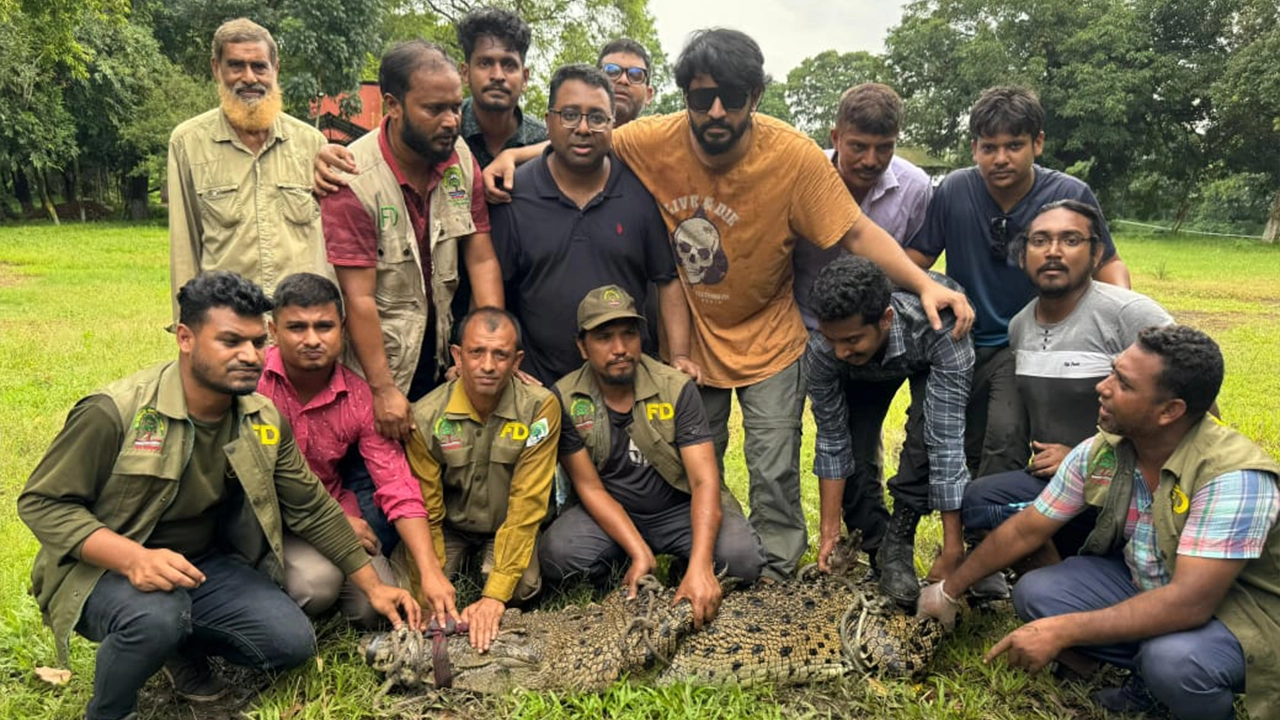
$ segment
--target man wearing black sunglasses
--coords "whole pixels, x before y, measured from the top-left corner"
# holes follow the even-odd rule
[[[608,42],[600,51],[597,64],[613,83],[613,107],[615,127],[619,127],[639,117],[654,95],[650,72],[651,68],[650,56],[645,48],[635,41],[628,38],[620,38]]]

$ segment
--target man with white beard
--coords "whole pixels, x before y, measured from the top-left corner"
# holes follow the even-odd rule
[[[168,188],[172,295],[175,323],[177,318],[176,292],[189,279],[205,271],[231,270],[262,286],[269,297],[281,279],[296,272],[314,272],[334,278],[326,259],[318,205],[311,195],[311,163],[325,139],[318,130],[284,113],[277,75],[279,69],[277,45],[266,29],[243,17],[226,22],[213,33],[211,67],[221,100],[221,106],[183,122],[171,134],[168,158]]]

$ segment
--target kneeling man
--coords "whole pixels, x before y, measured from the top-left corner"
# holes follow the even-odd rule
[[[55,634],[60,662],[66,664],[72,630],[98,643],[93,696],[85,712],[88,719],[133,717],[139,689],[163,666],[180,696],[197,701],[218,699],[228,689],[212,673],[206,657],[217,653],[233,663],[271,672],[297,666],[316,653],[315,634],[306,616],[282,589],[285,529],[303,539],[340,568],[393,625],[420,626],[420,608],[406,591],[381,583],[340,507],[308,469],[288,425],[269,399],[255,393],[268,334],[263,316],[272,306],[259,287],[232,272],[215,272],[188,281],[179,292],[178,360],[150,367],[80,400],[18,499],[18,513],[42,544],[32,572],[32,591]]]
[[[535,547],[539,526],[547,514],[562,413],[553,393],[513,378],[523,357],[517,323],[509,311],[484,306],[469,313],[460,324],[460,344],[450,347],[459,375],[413,404],[414,429],[408,447],[409,464],[419,480],[430,520],[434,548],[448,578],[460,571],[465,559],[479,550],[485,582],[481,598],[463,610],[459,619],[468,622],[471,645],[484,653],[497,635],[502,614],[509,603],[524,603],[539,592],[541,581]],[[422,588],[428,597],[435,597],[436,589]]]
[[[1035,503],[996,528],[952,575],[921,592],[919,611],[950,623],[955,619],[955,599],[973,582],[1040,547],[1073,517],[1092,508],[1098,518],[1079,555],[1026,574],[1014,589],[1015,611],[1029,623],[1006,636],[986,655],[988,660],[1005,653],[1010,663],[1035,671],[1070,650],[1134,671],[1125,686],[1094,693],[1095,701],[1113,712],[1146,712],[1159,700],[1178,718],[1233,718],[1233,693],[1244,692],[1250,717],[1271,718],[1280,714],[1280,534],[1275,530],[1280,503],[1280,466],[1251,440],[1217,423],[1208,413],[1225,374],[1218,344],[1196,329],[1175,325],[1147,328],[1113,363],[1111,373],[1098,384],[1100,433],[1073,448]]]
[[[641,352],[643,317],[625,290],[611,284],[591,291],[578,306],[578,349],[587,363],[558,382],[555,388],[566,408],[559,456],[582,503],[567,510],[545,533],[539,552],[544,575],[556,582],[575,574],[598,580],[628,557],[631,564],[624,580],[634,594],[638,580],[655,569],[655,553],[669,553],[688,560],[688,567],[675,599],[690,599],[696,625],[714,617],[722,597],[715,570],[753,583],[762,571],[766,560],[761,542],[730,493],[721,484],[708,419],[697,388],[686,374],[657,362]]]

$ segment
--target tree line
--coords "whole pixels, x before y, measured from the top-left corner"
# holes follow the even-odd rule
[[[760,110],[788,120],[826,146],[841,91],[861,81],[885,81],[903,96],[907,109],[902,141],[958,168],[969,163],[966,110],[984,87],[1018,82],[1038,89],[1047,112],[1044,163],[1080,177],[1093,185],[1110,214],[1263,234],[1272,243],[1280,233],[1280,58],[1280,6],[1272,0],[914,0],[887,35],[883,53],[823,51],[771,82]],[[482,1],[453,0],[0,0],[0,218],[51,212],[57,198],[85,209],[85,199],[111,207],[127,217],[146,216],[148,193],[161,185],[169,130],[217,102],[207,63],[212,30],[226,18],[245,14],[271,29],[281,47],[281,84],[289,111],[305,118],[314,99],[349,92],[376,75],[377,57],[389,43],[416,36],[457,48],[452,23]],[[655,110],[681,108],[646,0],[512,0],[504,3],[529,20],[535,35],[529,64],[535,76],[524,101],[529,112],[542,113],[548,71],[565,62],[594,61],[597,48],[611,37],[630,36],[653,50],[660,93]],[[354,92],[343,109],[357,111]]]

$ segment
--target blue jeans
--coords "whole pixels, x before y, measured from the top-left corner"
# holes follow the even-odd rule
[[[970,482],[965,488],[961,510],[962,524],[967,534],[976,531],[991,531],[1026,507],[1032,505],[1047,485],[1048,480],[1034,476],[1024,470],[1016,470],[979,478]],[[1097,510],[1091,507],[1070,520],[1054,534],[1052,540],[1060,556],[1065,557],[1077,554],[1096,524]]]
[[[1078,647],[1076,651],[1137,672],[1152,694],[1179,718],[1232,718],[1233,695],[1245,689],[1245,658],[1239,642],[1220,620],[1213,619],[1200,627],[1134,642]],[[1016,586],[1013,593],[1014,606],[1019,617],[1026,621],[1076,612],[1085,612],[1112,606],[1141,592],[1132,583],[1131,574],[1122,557],[1076,556],[1067,558],[1063,563],[1029,572]]]
[[[194,657],[220,655],[234,664],[272,672],[298,666],[316,653],[316,639],[310,622],[294,601],[267,576],[228,556],[215,554],[193,562],[207,577],[201,587],[167,592],[142,592],[133,587],[125,576],[107,571],[87,598],[75,631],[100,644],[97,652],[93,696],[85,712],[88,720],[121,718],[137,710],[137,691],[176,653]]]

